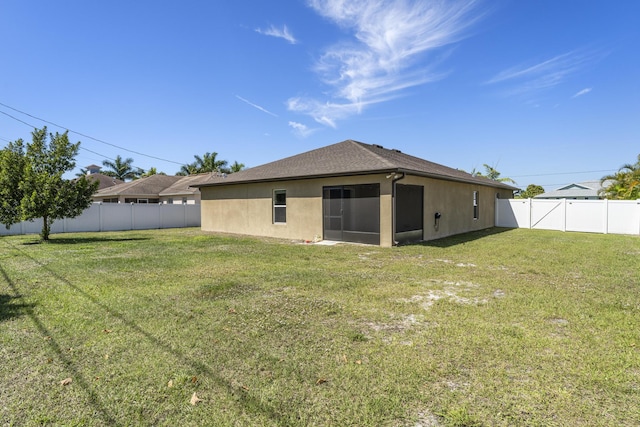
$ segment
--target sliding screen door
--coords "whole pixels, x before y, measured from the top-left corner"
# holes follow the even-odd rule
[[[380,189],[379,184],[366,184],[362,185],[356,185],[324,187],[323,194],[324,239],[331,240],[376,244],[380,244]]]

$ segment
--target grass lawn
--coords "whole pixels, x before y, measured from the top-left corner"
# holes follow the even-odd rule
[[[640,238],[629,236],[495,229],[413,246],[390,248],[354,245],[320,246],[292,242],[208,234],[196,229],[53,235],[49,244],[36,244],[37,236],[0,237],[0,426],[24,425],[311,426],[628,426],[640,424]]]

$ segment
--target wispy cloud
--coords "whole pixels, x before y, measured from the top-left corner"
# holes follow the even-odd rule
[[[592,91],[592,88],[585,88],[576,93],[572,98],[576,98],[584,95],[587,94]]]
[[[290,126],[295,134],[301,137],[305,138],[313,133],[319,129],[317,129],[309,128],[309,127],[303,124],[297,122],[291,121],[289,121],[288,125]]]
[[[423,62],[425,54],[459,41],[465,37],[467,30],[484,15],[476,11],[478,0],[437,1],[429,2],[418,0],[309,0],[309,5],[320,15],[353,33],[353,39],[329,47],[316,64],[315,70],[325,84],[332,88],[329,100],[297,97],[289,99],[288,106],[290,110],[310,115],[316,121],[325,125],[335,127],[337,121],[359,113],[368,105],[382,102],[398,97],[407,89],[443,78],[444,74],[433,72],[437,61]]]
[[[244,98],[237,95],[235,95],[237,99],[238,99],[251,106],[263,112],[273,116],[277,117],[279,116],[274,113],[273,113],[266,109],[256,104],[255,104],[248,100]]]
[[[269,28],[265,29],[258,28],[254,30],[261,34],[274,37],[281,38],[292,44],[296,44],[297,42],[296,38],[290,32],[286,25],[283,25],[282,29],[276,27],[272,25]]]
[[[534,64],[521,65],[510,68],[500,72],[486,82],[486,84],[504,84],[509,86],[508,94],[513,95],[520,95],[551,88],[564,82],[573,75],[591,65],[604,55],[600,52],[581,50],[577,50],[568,52]]]

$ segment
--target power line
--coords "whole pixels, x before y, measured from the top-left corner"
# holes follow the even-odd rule
[[[27,116],[62,129],[66,129],[70,132],[103,144],[107,145],[132,153],[157,160],[175,164],[182,166],[185,163],[182,163],[150,155],[122,147],[90,136],[70,129],[69,128],[41,118],[15,108],[0,102],[0,105]],[[2,111],[0,113],[4,114],[9,117],[22,123],[30,126],[36,128],[36,127],[21,120]]]
[[[592,173],[613,172],[617,170],[613,169],[610,169],[608,170],[595,170],[591,171],[569,172],[550,173],[540,174],[534,174],[526,175],[512,176],[513,178],[534,177],[546,176],[561,175],[581,174],[588,173]]]
[[[0,114],[3,114],[30,127],[34,128],[38,127],[34,125],[26,122],[11,115],[5,112],[0,110]],[[114,160],[116,159],[113,159],[108,156],[102,154],[80,146],[79,149],[104,157],[108,159]],[[12,141],[8,141],[6,142],[10,142]]]

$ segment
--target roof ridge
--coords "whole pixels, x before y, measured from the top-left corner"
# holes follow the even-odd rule
[[[377,147],[382,149],[386,149],[382,146],[373,144],[368,144],[353,140],[347,140],[354,144],[361,149],[364,150],[378,159],[388,166],[394,168],[398,166],[384,157],[376,153],[372,149],[373,147]]]

